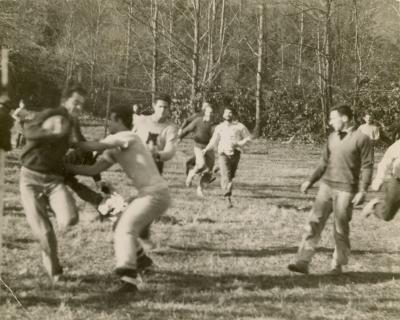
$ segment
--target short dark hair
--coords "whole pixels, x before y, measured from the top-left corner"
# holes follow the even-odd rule
[[[86,96],[87,95],[87,91],[80,85],[73,85],[69,86],[63,91],[62,96],[63,99],[67,99],[71,97],[74,93],[77,93],[82,96]]]
[[[350,106],[349,106],[345,104],[341,104],[341,105],[336,106],[331,109],[331,113],[332,111],[336,111],[342,116],[347,116],[351,121],[353,118],[353,112]]]
[[[162,93],[157,93],[155,96],[154,100],[155,102],[159,100],[167,102],[170,106],[171,104],[171,98],[168,94]]]
[[[133,117],[133,111],[131,106],[127,105],[115,105],[117,106],[112,106],[110,109],[110,116],[113,112],[115,114],[116,119],[121,119],[123,123],[128,129],[132,129]]]
[[[234,107],[230,105],[226,105],[224,108],[224,110],[230,110],[235,117],[238,115],[237,109]]]

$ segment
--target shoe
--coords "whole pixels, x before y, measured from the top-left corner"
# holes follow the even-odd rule
[[[205,197],[203,192],[203,188],[200,186],[198,186],[196,192],[196,193],[199,198],[203,198]]]
[[[138,273],[142,273],[149,270],[153,265],[154,264],[152,259],[146,255],[144,254],[143,254],[137,258],[137,269]]]
[[[296,261],[295,263],[291,264],[288,265],[288,268],[290,271],[304,274],[308,274],[309,272],[309,266],[308,262],[304,261]]]
[[[227,208],[229,209],[233,208],[233,204],[231,198],[230,197],[226,198],[228,199],[228,203]]]
[[[364,219],[369,217],[370,215],[374,213],[374,209],[375,205],[379,202],[379,199],[378,198],[374,198],[366,204],[364,208],[362,210],[361,214]]]
[[[336,265],[330,270],[329,274],[333,275],[337,275],[342,274],[343,270],[342,272],[342,266],[340,265]]]

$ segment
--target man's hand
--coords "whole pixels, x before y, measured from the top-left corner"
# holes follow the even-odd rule
[[[303,182],[300,188],[300,191],[305,194],[306,194],[308,190],[311,186],[311,185],[310,181],[307,181]]]
[[[383,183],[383,180],[379,179],[374,179],[371,185],[371,189],[374,191],[378,191],[380,190]]]
[[[355,206],[361,205],[364,201],[366,196],[366,192],[365,191],[361,191],[357,193],[354,197],[352,201],[352,204]]]

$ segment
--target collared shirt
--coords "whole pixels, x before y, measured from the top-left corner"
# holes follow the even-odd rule
[[[225,121],[216,126],[214,133],[208,145],[214,147],[218,142],[218,153],[222,154],[223,153],[227,155],[234,155],[235,150],[242,151],[238,145],[237,147],[237,143],[243,139],[250,138],[250,134],[247,128],[241,123],[237,121],[227,122],[229,121]]]
[[[359,130],[363,133],[367,135],[372,141],[376,141],[379,140],[380,136],[380,132],[379,128],[375,125],[365,123],[365,124],[360,125],[358,129]]]
[[[375,179],[383,181],[387,176],[391,175],[397,178],[400,178],[400,140],[398,140],[389,147],[386,151],[377,168],[377,173]]]

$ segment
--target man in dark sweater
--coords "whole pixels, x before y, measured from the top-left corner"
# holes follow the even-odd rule
[[[179,135],[195,120],[203,117],[203,113],[204,109],[208,104],[207,102],[203,103],[201,108],[202,109],[198,110],[189,117],[183,121],[181,126],[179,130],[178,131],[178,135]],[[185,165],[185,169],[186,175],[188,175],[190,170],[194,168],[196,161],[196,157],[197,156],[193,155],[186,160]]]
[[[20,190],[22,203],[26,217],[35,237],[39,240],[41,248],[44,267],[53,281],[57,281],[62,273],[62,268],[58,258],[57,249],[57,242],[53,227],[47,212],[48,204],[56,217],[58,228],[62,230],[77,223],[78,217],[74,200],[66,185],[64,162],[64,157],[71,146],[81,148],[87,151],[101,151],[115,146],[102,143],[90,142],[77,142],[74,129],[74,113],[81,108],[85,100],[85,92],[80,86],[68,91],[62,106],[58,108],[48,109],[38,114],[33,121],[29,122],[25,127],[25,134],[27,142],[21,154],[22,165],[20,179]]]
[[[195,158],[195,166],[187,173],[186,185],[190,186],[195,175],[200,175],[201,177],[197,190],[197,194],[199,197],[203,197],[203,191],[205,186],[210,180],[215,160],[214,152],[212,149],[203,155],[202,151],[208,144],[212,136],[215,125],[212,120],[213,110],[211,106],[207,103],[204,109],[203,108],[204,116],[195,118],[190,124],[186,126],[178,136],[181,141],[184,137],[191,132],[194,132],[194,138],[195,144],[194,148]]]
[[[342,266],[347,264],[350,252],[349,225],[352,215],[352,205],[359,205],[364,201],[366,193],[371,181],[373,166],[373,151],[369,137],[353,127],[353,114],[351,108],[346,105],[341,105],[330,111],[330,124],[334,130],[330,135],[323,151],[321,162],[311,177],[301,185],[301,190],[304,194],[317,181],[321,179],[320,187],[309,219],[306,232],[299,247],[295,263],[289,264],[288,269],[295,272],[308,273],[309,265],[327,220],[333,211],[334,217],[334,230],[335,248],[333,256],[331,274],[338,274],[342,272]]]

